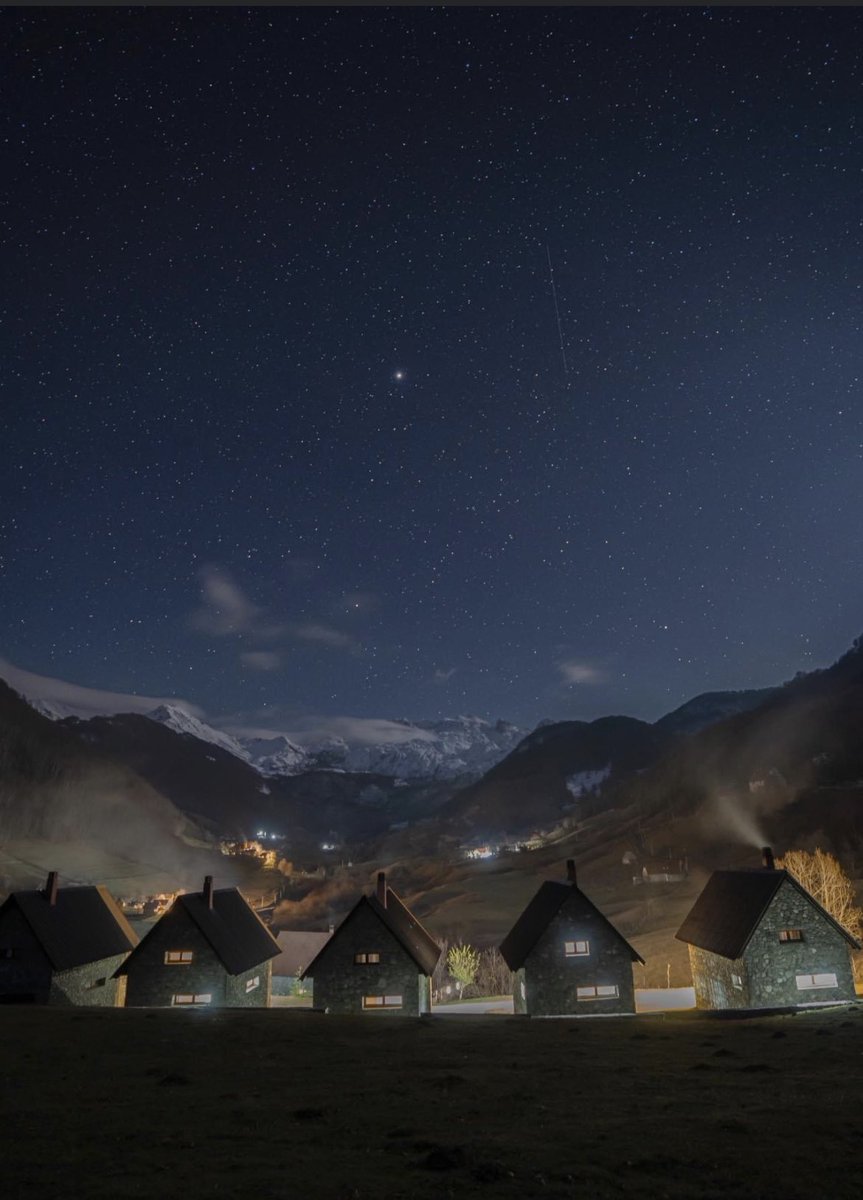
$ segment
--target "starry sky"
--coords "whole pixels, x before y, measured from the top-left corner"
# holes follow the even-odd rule
[[[863,12],[837,9],[297,9],[7,9],[0,12],[3,165],[2,438],[0,444],[0,654],[21,668],[100,689],[189,698],[210,715],[280,728],[308,714],[429,718],[466,712],[524,723],[622,712],[653,719],[701,690],[769,685],[837,657],[863,629],[861,248]]]

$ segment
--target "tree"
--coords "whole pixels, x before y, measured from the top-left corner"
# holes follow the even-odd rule
[[[463,993],[464,988],[471,985],[475,980],[479,967],[479,954],[472,946],[462,943],[451,946],[447,955],[447,965],[450,973],[458,985],[460,997]]]
[[[492,946],[482,950],[479,956],[479,967],[476,979],[477,985],[482,996],[500,996],[512,994],[513,984],[513,975],[496,946]]]
[[[784,869],[800,883],[818,902],[821,906],[853,936],[859,939],[863,933],[863,909],[857,906],[854,887],[838,860],[832,855],[817,848],[813,854],[802,850],[792,850],[776,863],[777,867]]]

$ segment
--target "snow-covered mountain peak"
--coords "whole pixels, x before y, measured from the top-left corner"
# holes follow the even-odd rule
[[[204,723],[178,706],[163,704],[146,714],[148,718],[166,726],[177,733],[194,737],[202,741],[213,744],[247,762],[250,756],[237,739]]]

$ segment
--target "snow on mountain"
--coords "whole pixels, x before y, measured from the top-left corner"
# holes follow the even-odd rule
[[[381,743],[331,736],[306,745],[310,768],[381,774],[403,779],[449,779],[468,774],[480,775],[497,763],[525,736],[525,731],[503,720],[493,723],[471,715],[435,721],[399,722],[399,739]]]
[[[202,741],[213,744],[245,761],[249,760],[249,754],[235,738],[202,722],[181,708],[165,704],[145,714],[150,719],[166,726],[179,734],[192,736]]]
[[[308,752],[282,735],[277,735],[271,738],[246,738],[240,739],[242,747],[249,761],[265,775],[282,776],[294,775],[310,769],[312,765]]]

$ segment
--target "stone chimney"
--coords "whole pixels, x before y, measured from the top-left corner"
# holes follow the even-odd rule
[[[44,890],[44,894],[50,906],[56,906],[59,883],[58,871],[49,872]]]
[[[386,895],[387,891],[386,878],[385,872],[380,871],[377,875],[376,897],[381,906],[386,908],[387,904]]]
[[[203,893],[203,899],[205,904],[208,909],[213,909],[213,896],[214,892],[212,875],[207,875],[204,880]]]
[[[762,850],[762,860],[764,868],[770,870],[775,870],[775,865],[774,856],[771,847],[765,846]]]
[[[573,859],[568,859],[566,862],[567,878],[568,882],[573,886],[577,886],[577,878],[575,862]]]

